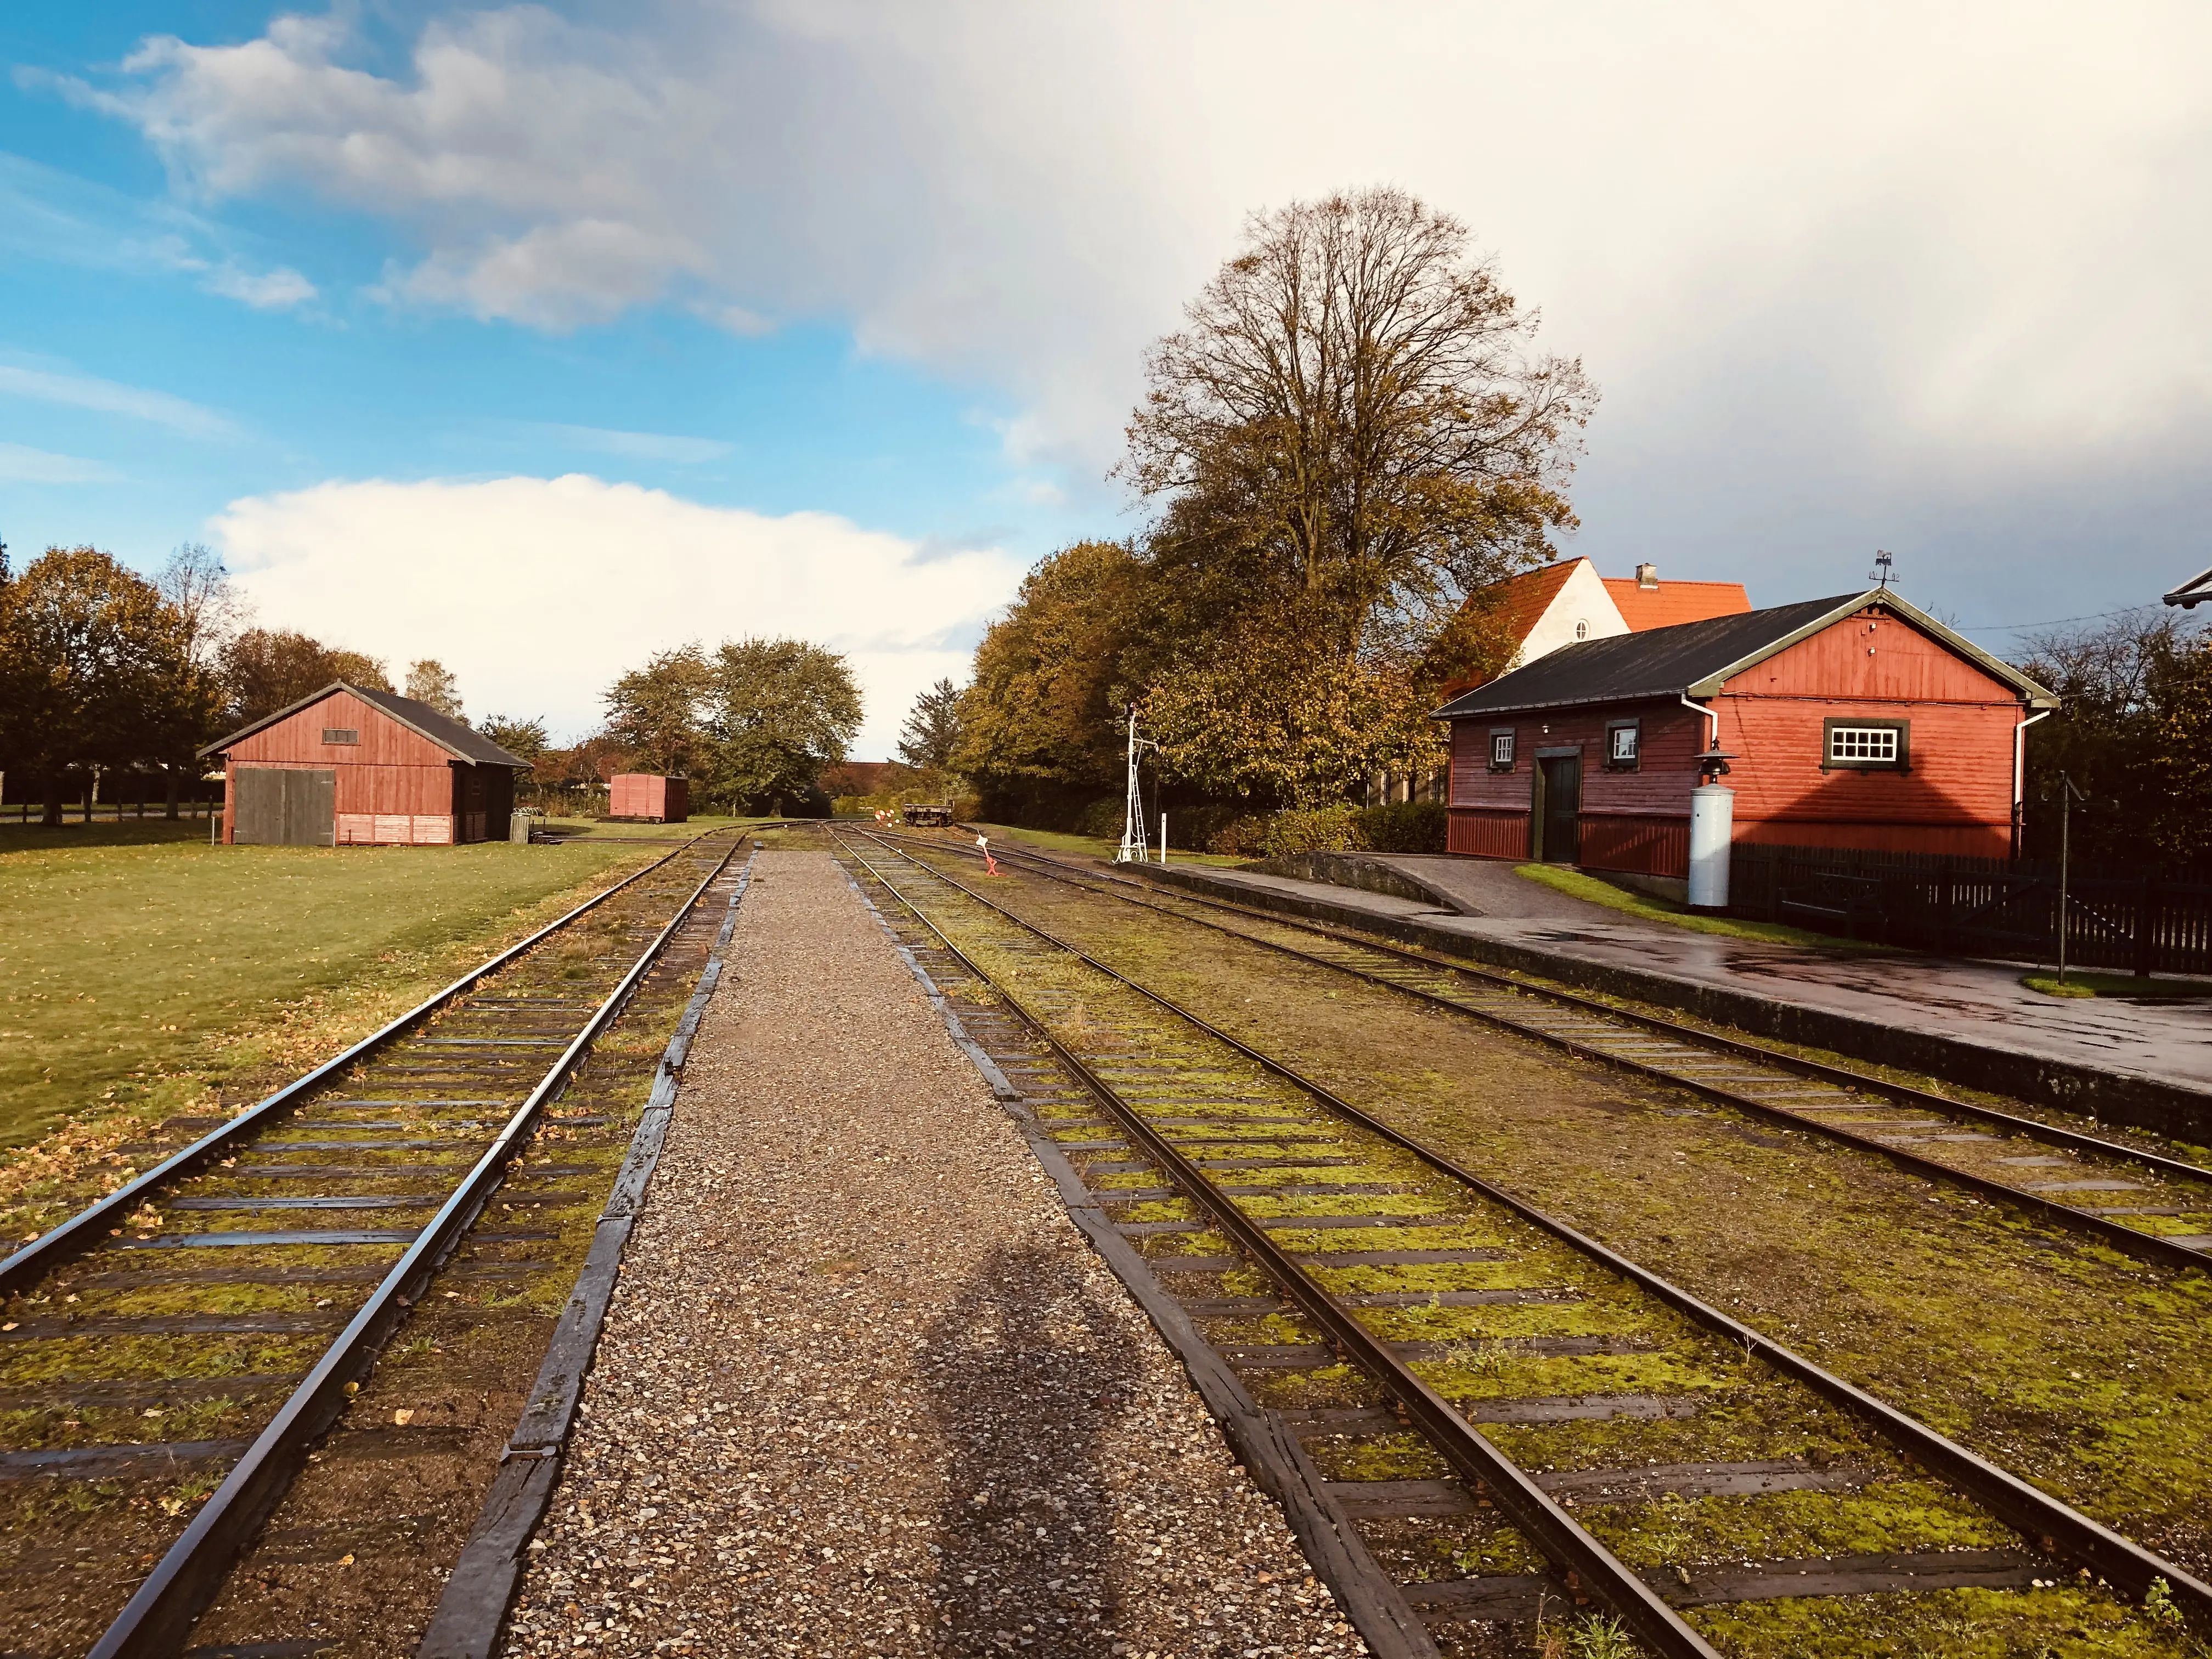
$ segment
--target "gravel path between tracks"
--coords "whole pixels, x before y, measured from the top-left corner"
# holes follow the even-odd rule
[[[1255,1655],[1363,1653],[1269,1500],[1235,1463],[1179,1365],[1076,1230],[1025,1147],[829,854],[764,852],[696,1048],[642,1222],[633,1240],[562,1481],[507,1631],[506,1653],[884,1654]]]

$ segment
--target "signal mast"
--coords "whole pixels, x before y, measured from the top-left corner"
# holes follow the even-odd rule
[[[1139,736],[1133,703],[1127,706],[1127,733],[1124,830],[1115,860],[1122,862],[1146,862],[1149,855],[1146,814],[1140,790],[1139,767],[1141,756],[1147,750],[1158,750],[1158,743]],[[1162,842],[1163,861],[1165,851],[1164,823]]]

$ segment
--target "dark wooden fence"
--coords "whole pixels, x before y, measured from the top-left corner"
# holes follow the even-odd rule
[[[61,805],[64,823],[118,822],[128,819],[161,819],[168,811],[164,799],[156,795],[149,799],[133,799],[121,802],[105,800],[91,805],[78,799],[64,800]],[[0,823],[33,824],[42,820],[45,809],[40,802],[10,801],[0,805]],[[220,811],[222,797],[219,792],[209,797],[180,796],[177,809],[179,819],[203,819]]]
[[[2061,872],[2057,860],[2008,860],[1740,844],[1732,848],[1729,911],[1738,916],[1802,926],[1854,938],[1942,952],[2043,963],[2057,959]],[[2203,872],[2089,865],[2075,861],[2068,878],[2068,963],[2136,974],[2212,974],[2212,877]]]

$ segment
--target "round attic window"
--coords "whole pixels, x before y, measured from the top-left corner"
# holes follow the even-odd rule
[[[1584,641],[1589,637],[1589,625],[1586,620],[1577,620],[1574,626],[1574,635],[1577,641]]]

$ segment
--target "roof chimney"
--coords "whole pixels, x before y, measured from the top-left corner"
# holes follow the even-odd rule
[[[1656,564],[1650,562],[1641,562],[1636,568],[1636,579],[1639,589],[1656,590],[1659,586]]]

